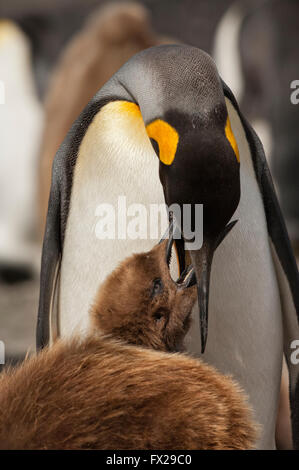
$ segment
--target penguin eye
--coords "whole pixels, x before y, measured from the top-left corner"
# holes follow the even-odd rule
[[[151,293],[151,296],[152,298],[159,294],[163,291],[163,283],[161,279],[159,277],[157,280],[156,278],[153,282]]]

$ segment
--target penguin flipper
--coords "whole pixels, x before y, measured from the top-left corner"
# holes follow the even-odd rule
[[[55,164],[53,170],[52,186],[50,195],[47,218],[45,233],[44,238],[40,280],[40,292],[38,313],[36,333],[36,345],[38,350],[48,345],[50,338],[53,333],[50,323],[57,323],[53,319],[58,317],[54,313],[54,300],[56,296],[57,288],[57,280],[59,275],[61,255],[60,222],[60,201],[59,180],[55,171]]]
[[[268,231],[273,244],[282,267],[289,282],[298,321],[299,323],[299,279],[298,270],[284,220],[276,194],[262,144],[255,131],[244,117],[240,111],[237,103],[231,91],[223,81],[224,95],[231,101],[239,116],[244,128],[251,152],[257,181],[260,188],[263,200],[266,216]]]
[[[268,231],[271,242],[272,254],[275,266],[276,274],[280,292],[281,305],[283,313],[283,319],[284,352],[289,369],[290,381],[290,397],[292,416],[293,437],[295,448],[299,448],[299,407],[297,403],[296,394],[299,398],[299,383],[298,379],[299,371],[297,365],[293,364],[291,359],[292,353],[292,344],[294,340],[299,339],[299,278],[298,269],[289,238],[284,220],[276,194],[262,144],[254,130],[244,117],[240,111],[236,99],[227,85],[222,81],[225,98],[229,100],[238,114],[244,129],[251,153],[256,179],[262,196]]]

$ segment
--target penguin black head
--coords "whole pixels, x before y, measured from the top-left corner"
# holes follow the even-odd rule
[[[233,136],[227,114],[226,108],[222,108],[221,121],[218,115],[212,126],[203,127],[200,118],[192,117],[173,112],[166,117],[167,121],[178,133],[178,143],[172,163],[166,162],[160,159],[160,178],[162,183],[167,204],[203,204],[204,216],[204,228],[205,239],[216,240],[236,209],[240,198],[239,156],[236,142]],[[159,150],[156,145],[156,151],[159,157]]]

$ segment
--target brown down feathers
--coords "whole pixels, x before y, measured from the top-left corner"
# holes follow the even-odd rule
[[[201,361],[173,351],[182,348],[182,340],[189,326],[190,313],[196,297],[196,286],[181,290],[171,279],[165,258],[165,242],[154,247],[150,252],[134,255],[126,260],[109,276],[100,289],[91,312],[92,318],[92,331],[88,337],[56,341],[53,346],[24,361],[20,367],[9,368],[0,375],[0,449],[251,449],[254,445],[257,435],[250,410],[242,391],[232,380]],[[154,296],[152,282],[159,278],[163,284],[163,290]]]

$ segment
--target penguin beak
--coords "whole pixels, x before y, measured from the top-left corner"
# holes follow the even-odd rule
[[[238,221],[236,220],[227,225],[214,242],[204,240],[202,247],[198,250],[190,250],[189,252],[195,272],[197,283],[198,300],[200,321],[201,341],[201,353],[204,353],[206,347],[208,332],[208,315],[209,297],[210,275],[214,252]]]
[[[166,245],[166,251],[165,256],[168,267],[170,263],[172,247],[175,239],[176,246],[180,267],[181,275],[177,281],[177,285],[183,288],[191,287],[196,281],[197,286],[198,300],[200,321],[201,341],[201,353],[203,354],[206,348],[208,332],[208,315],[210,279],[211,269],[214,253],[217,248],[226,237],[237,222],[237,220],[230,222],[218,236],[212,242],[204,239],[202,247],[198,250],[191,250],[188,252],[191,258],[192,264],[185,268],[185,258],[184,241],[182,237],[175,237],[176,231],[180,230],[171,217],[169,227],[165,234],[160,241],[161,244],[168,236],[168,241]]]
[[[181,274],[185,271],[186,267],[185,250],[184,246],[185,244],[183,237],[181,236],[181,232],[179,228],[175,222],[172,214],[170,214],[169,219],[169,225],[166,231],[161,239],[159,243],[160,244],[166,239],[168,238],[168,242],[166,252],[166,256],[167,264],[170,264],[172,249],[173,244],[175,244],[176,251],[178,260],[179,273]]]
[[[189,252],[195,271],[197,282],[197,287],[199,311],[200,320],[201,342],[201,353],[204,353],[206,345],[207,340],[208,328],[208,313],[209,293],[209,289],[211,268],[214,251],[214,247],[205,242],[200,250],[193,250]]]

